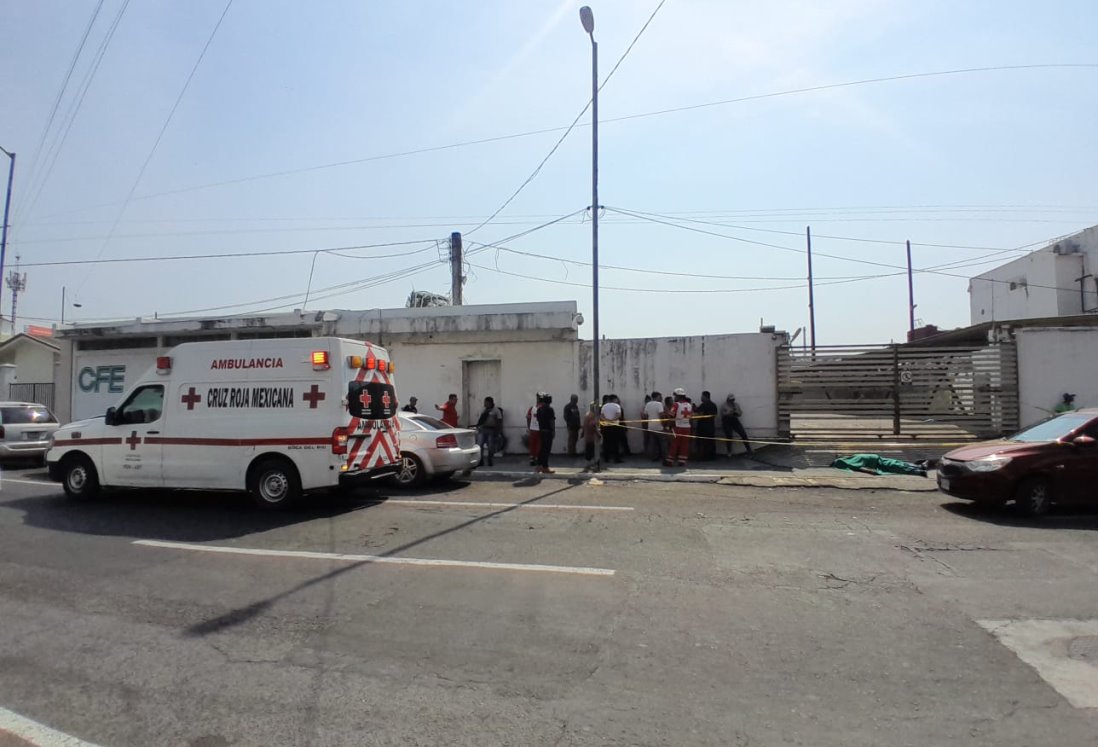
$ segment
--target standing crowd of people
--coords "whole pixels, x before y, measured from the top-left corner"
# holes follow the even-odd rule
[[[728,457],[733,457],[735,443],[741,443],[749,456],[753,451],[741,419],[744,413],[732,393],[719,406],[708,391],[703,391],[697,404],[681,387],[665,398],[658,390],[646,395],[638,421],[628,418],[617,394],[604,394],[601,404],[592,402],[582,414],[578,394],[572,394],[562,413],[567,435],[565,454],[572,459],[579,456],[578,447],[580,440],[584,443],[583,456],[589,463],[593,462],[599,434],[602,439],[601,460],[607,463],[621,463],[630,453],[628,430],[637,428],[642,432],[645,457],[669,467],[686,467],[691,456],[700,461],[710,461],[716,458],[719,443],[723,443]],[[553,473],[550,462],[556,431],[556,414],[550,393],[538,392],[533,403],[525,413],[526,431],[525,439],[531,465],[537,473]],[[477,443],[481,450],[481,464],[494,465],[494,455],[504,451],[503,409],[497,406],[493,397],[486,397],[476,425]],[[450,394],[446,402],[435,406],[443,423],[458,428],[457,394]],[[417,397],[411,397],[402,411],[417,413]],[[718,424],[723,437],[718,436]]]

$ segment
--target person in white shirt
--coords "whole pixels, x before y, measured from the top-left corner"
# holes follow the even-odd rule
[[[660,392],[654,390],[651,395],[651,399],[645,406],[644,411],[648,427],[648,447],[647,456],[653,461],[661,461],[665,458],[667,445],[664,435],[662,421],[664,414],[663,398]]]
[[[603,396],[603,404],[601,412],[603,443],[603,449],[602,458],[604,462],[622,463],[620,444],[622,431],[620,424],[622,417],[622,410],[614,395],[608,394]]]

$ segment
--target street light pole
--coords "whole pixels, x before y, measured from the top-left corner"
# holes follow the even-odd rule
[[[16,154],[0,147],[0,151],[9,157],[10,162],[3,216],[3,225],[0,231],[0,300],[2,300],[2,290],[7,242],[8,227],[10,207]],[[2,302],[0,302],[0,333],[2,333]]]
[[[589,6],[582,6],[579,11],[582,25],[590,37],[592,53],[592,200],[591,204],[592,222],[592,282],[593,304],[593,360],[592,364],[593,384],[593,398],[596,408],[600,408],[600,355],[598,231],[599,204],[598,195],[598,66],[597,43],[593,37],[594,25],[593,12]],[[596,445],[594,458],[593,471],[599,471],[601,467],[601,451],[598,432],[596,429]]]

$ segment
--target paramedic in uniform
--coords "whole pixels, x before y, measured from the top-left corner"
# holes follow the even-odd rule
[[[685,467],[688,459],[693,407],[687,398],[684,388],[675,388],[674,393],[674,400],[669,410],[669,418],[672,422],[672,440],[667,460],[663,462],[665,466],[678,466]]]

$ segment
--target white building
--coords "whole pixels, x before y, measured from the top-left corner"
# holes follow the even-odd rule
[[[416,395],[421,413],[437,414],[433,406],[444,401],[449,393],[458,394],[461,424],[475,424],[484,396],[492,396],[503,409],[510,450],[517,451],[526,426],[525,413],[539,390],[552,393],[559,418],[558,451],[563,448],[564,423],[561,412],[571,393],[589,402],[592,388],[588,377],[592,343],[578,339],[582,321],[574,302],[559,302],[445,307],[294,312],[267,316],[214,317],[172,320],[142,319],[106,324],[78,324],[57,330],[60,357],[56,380],[55,409],[63,422],[100,415],[154,362],[156,356],[185,341],[301,336],[336,336],[369,340],[387,348],[396,364],[397,389],[402,403]],[[601,393],[618,393],[630,419],[638,418],[645,393],[657,389],[666,394],[679,385],[696,397],[706,388],[718,399],[734,391],[745,412],[744,425],[753,436],[773,436],[777,433],[776,348],[787,340],[786,334],[769,332],[695,337],[602,341]],[[641,433],[630,434],[634,449],[640,449]]]
[[[1079,315],[1098,312],[1098,280],[1093,273],[1098,272],[1098,226],[1094,226],[973,278],[969,282],[971,324]]]

